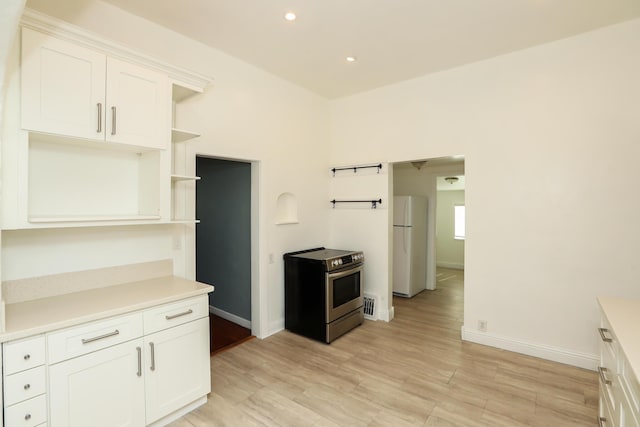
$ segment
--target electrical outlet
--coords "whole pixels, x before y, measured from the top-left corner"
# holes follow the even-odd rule
[[[479,320],[478,323],[478,330],[482,332],[487,332],[487,321],[485,320]]]
[[[181,236],[174,236],[173,239],[173,249],[176,250],[180,250],[182,247],[182,241]]]
[[[272,264],[274,263],[274,255],[273,253],[269,253],[269,263]]]

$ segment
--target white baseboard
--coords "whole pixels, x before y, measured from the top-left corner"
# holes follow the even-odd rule
[[[190,412],[203,405],[207,402],[207,397],[206,395],[191,403],[160,419],[152,423],[147,427],[160,427],[165,426],[178,419]]]
[[[212,306],[209,306],[209,311],[214,314],[222,318],[248,329],[251,329],[251,321],[238,316],[227,312]]]
[[[451,269],[464,270],[464,265],[463,263],[459,263],[441,262],[439,261],[435,263],[437,267],[447,268]]]
[[[511,351],[553,361],[595,371],[599,363],[599,356],[597,355],[572,351],[557,347],[530,343],[483,332],[468,329],[462,326],[461,331],[462,340],[476,343]]]
[[[380,307],[378,311],[378,319],[383,321],[390,322],[394,317],[394,309],[392,306],[391,309],[385,309],[381,307]]]
[[[283,330],[284,330],[285,326],[284,318],[278,320],[270,322],[269,327],[268,335],[267,336],[273,335]]]

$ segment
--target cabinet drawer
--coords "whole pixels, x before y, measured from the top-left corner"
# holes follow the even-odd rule
[[[640,424],[638,420],[637,413],[631,406],[627,392],[626,391],[621,391],[620,406],[620,426],[629,427],[640,427]]]
[[[4,374],[8,375],[45,364],[45,340],[44,336],[39,336],[22,340],[9,342],[3,345],[4,357]]]
[[[17,426],[22,427],[28,427],[37,426],[47,421],[46,395],[42,395],[11,406],[5,409],[5,427],[13,427]]]
[[[207,294],[195,297],[186,299],[147,310],[144,314],[144,333],[148,334],[195,320],[209,315],[208,299]]]
[[[32,369],[4,377],[4,400],[6,406],[15,404],[45,393],[46,388],[45,371],[45,367],[41,366]]]
[[[626,357],[621,357],[621,362],[620,380],[628,396],[630,402],[631,408],[636,414],[640,414],[640,384],[633,371]]]
[[[143,331],[141,314],[132,314],[90,323],[80,326],[62,330],[48,335],[47,343],[49,358],[49,364],[52,364],[124,342],[142,336]]]
[[[608,369],[612,370],[614,374],[617,374],[619,370],[619,366],[617,366],[618,355],[619,351],[618,346],[618,342],[614,332],[607,321],[603,316],[601,320],[601,326],[598,330],[600,337],[600,343],[601,361],[606,361],[604,360],[615,362],[609,366],[604,366]]]
[[[599,413],[598,422],[599,420],[599,426],[606,427],[611,427],[619,425],[619,421],[616,413],[611,405],[611,389],[607,390],[602,382],[600,382]]]

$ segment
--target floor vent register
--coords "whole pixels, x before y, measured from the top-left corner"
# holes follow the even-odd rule
[[[365,319],[376,320],[376,297],[368,294],[364,294],[364,315]]]

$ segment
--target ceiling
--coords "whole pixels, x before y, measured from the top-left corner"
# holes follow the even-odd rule
[[[104,0],[109,3],[190,37],[306,88],[329,99],[341,97],[563,38],[640,16],[640,0],[219,0],[154,0]],[[289,23],[282,18],[286,11],[296,12],[297,20]],[[357,62],[349,63],[344,59],[349,55],[357,56]]]

